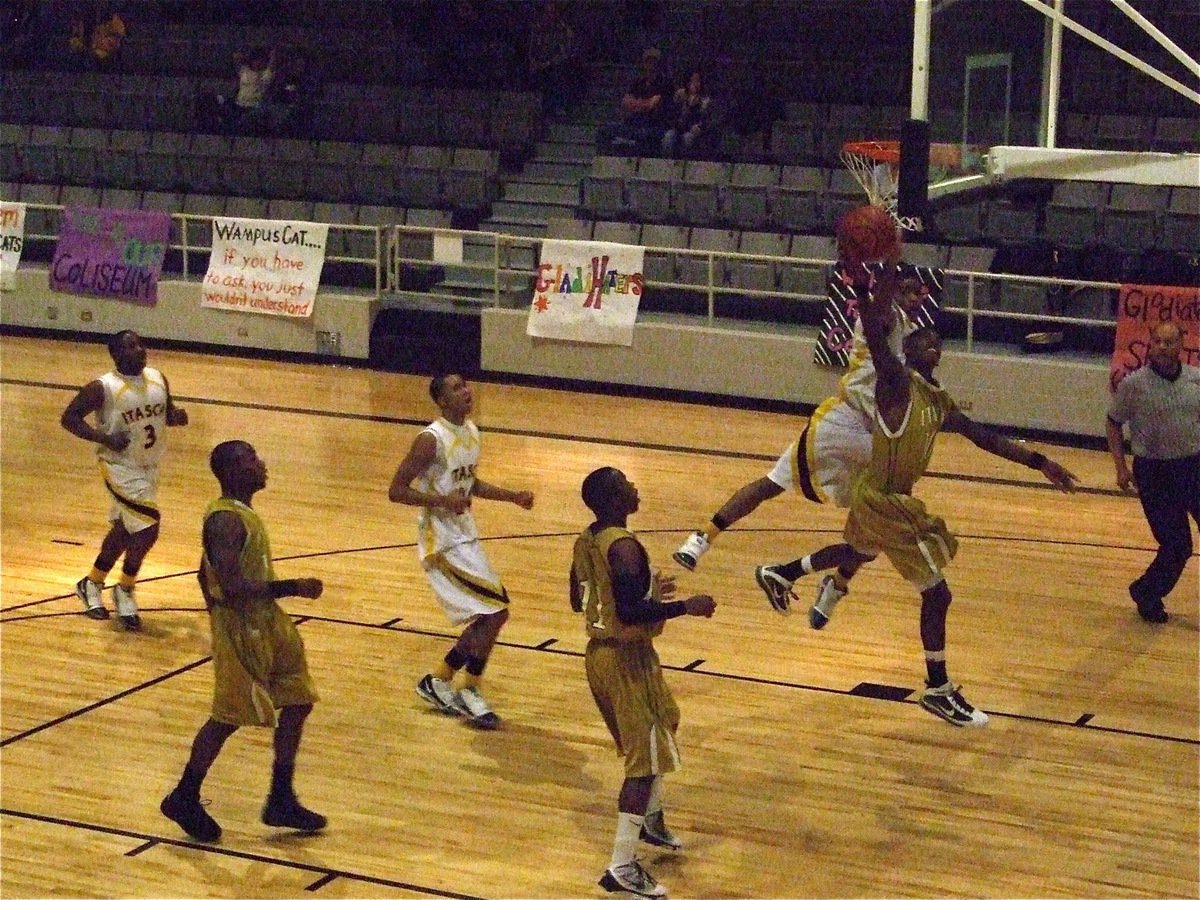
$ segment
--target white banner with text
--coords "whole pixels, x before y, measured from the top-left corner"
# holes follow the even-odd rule
[[[619,244],[549,239],[544,241],[527,324],[527,335],[588,343],[631,346],[643,283],[644,247]]]
[[[15,290],[15,273],[19,265],[24,239],[25,205],[20,202],[0,202],[0,290]]]
[[[214,218],[213,223],[212,253],[203,286],[201,306],[300,318],[311,317],[325,257],[328,224],[321,223],[231,218]]]

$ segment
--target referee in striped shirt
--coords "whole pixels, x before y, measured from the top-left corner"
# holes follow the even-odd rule
[[[1148,364],[1126,376],[1117,386],[1106,422],[1107,442],[1115,464],[1117,484],[1125,493],[1138,493],[1149,527],[1160,548],[1145,573],[1130,585],[1129,591],[1141,617],[1149,622],[1164,623],[1169,619],[1163,601],[1177,583],[1194,549],[1188,515],[1200,526],[1200,368],[1182,363],[1182,328],[1172,321],[1154,327],[1148,353]],[[1133,461],[1132,472],[1126,463],[1122,426],[1128,424]]]

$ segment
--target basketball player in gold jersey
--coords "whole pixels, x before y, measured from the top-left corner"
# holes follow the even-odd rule
[[[665,620],[682,615],[712,617],[717,603],[708,594],[674,601],[674,578],[651,572],[648,555],[636,536],[626,526],[628,516],[638,509],[638,491],[621,471],[607,466],[591,472],[582,483],[582,499],[597,518],[575,541],[570,579],[570,600],[573,610],[584,612],[589,640],[584,657],[588,681],[596,703],[625,762],[625,778],[618,799],[618,820],[612,860],[599,882],[608,892],[626,891],[642,897],[662,897],[667,893],[633,856],[639,838],[654,845],[677,851],[683,845],[665,826],[661,796],[661,776],[680,767],[675,738],[680,712],[664,680],[652,638],[661,633]]]
[[[124,559],[118,583],[114,587],[114,601],[121,626],[134,631],[142,625],[134,593],[140,566],[158,538],[160,514],[157,504],[159,462],[165,449],[167,428],[188,424],[187,411],[174,405],[167,379],[157,370],[146,365],[146,349],[137,333],[124,329],[111,337],[107,346],[116,368],[83,386],[61,415],[61,425],[72,434],[98,445],[97,455],[111,503],[109,518],[111,524],[89,574],[77,582],[74,589],[90,619],[108,619],[109,613],[101,599],[107,575],[122,555]],[[94,414],[94,426],[86,419]]]
[[[274,760],[270,792],[261,816],[264,824],[311,832],[325,828],[327,818],[303,807],[293,791],[293,773],[303,725],[317,698],[308,670],[303,643],[289,615],[275,601],[284,597],[319,598],[324,586],[317,578],[275,579],[266,527],[251,506],[253,495],[266,486],[267,467],[249,443],[229,440],[213,448],[209,465],[220,483],[223,495],[208,505],[203,524],[203,551],[199,573],[200,584],[210,615],[214,677],[212,715],[197,732],[180,783],[162,800],[159,810],[197,841],[218,841],[222,829],[201,805],[199,793],[203,779],[229,737],[242,725],[273,727]]]
[[[957,726],[983,726],[988,716],[968,703],[946,674],[946,619],[952,596],[942,571],[957,552],[957,541],[942,518],[930,515],[921,501],[911,495],[913,486],[927,468],[936,435],[944,426],[960,432],[982,449],[1039,471],[1063,491],[1073,491],[1076,477],[1057,463],[965,417],[932,374],[941,357],[941,338],[933,328],[920,328],[904,338],[905,363],[887,343],[892,295],[896,289],[896,272],[888,265],[860,305],[864,332],[876,369],[875,395],[876,413],[870,461],[852,482],[849,514],[843,537],[857,557],[868,560],[882,552],[921,595],[920,631],[927,669],[927,685],[919,700],[921,707]]]

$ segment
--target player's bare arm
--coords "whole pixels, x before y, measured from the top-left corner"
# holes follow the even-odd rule
[[[990,428],[971,419],[955,407],[946,417],[946,427],[962,434],[982,450],[1039,471],[1052,483],[1066,492],[1074,492],[1078,480],[1075,475],[1044,455],[1007,438]]]
[[[205,552],[225,598],[235,602],[239,601],[297,596],[313,599],[318,598],[324,589],[321,579],[308,578],[262,581],[245,577],[239,562],[240,551],[247,537],[245,526],[237,514],[230,512],[216,512],[205,519],[203,534]]]
[[[883,422],[892,430],[900,427],[910,400],[911,385],[907,369],[888,344],[887,337],[892,323],[892,306],[898,284],[896,272],[892,270],[878,274],[868,295],[860,300],[860,312],[864,335],[877,373],[875,392],[877,410]]]
[[[404,459],[397,468],[389,488],[388,497],[391,502],[430,508],[444,508],[456,514],[464,512],[470,506],[470,498],[457,493],[445,495],[424,493],[412,487],[412,482],[434,462],[437,452],[437,443],[435,437],[427,432],[422,432],[415,439]]]
[[[99,380],[94,380],[83,387],[70,402],[60,418],[60,423],[68,432],[87,441],[99,444],[117,452],[123,451],[130,443],[130,436],[124,432],[107,434],[97,429],[86,420],[87,416],[100,410],[104,403],[104,386]]]
[[[511,502],[527,510],[532,508],[534,499],[533,493],[526,490],[517,491],[504,488],[485,482],[476,477],[472,489],[472,494],[484,499]]]
[[[583,612],[583,589],[573,565],[569,573],[569,600],[572,611],[578,613]]]
[[[169,427],[186,426],[189,420],[186,410],[175,405],[168,381],[164,375],[164,384],[167,393],[166,414],[166,423]]]

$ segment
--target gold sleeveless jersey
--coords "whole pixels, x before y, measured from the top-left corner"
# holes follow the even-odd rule
[[[915,483],[927,469],[935,439],[954,403],[944,389],[928,382],[918,374],[910,371],[911,389],[909,406],[904,420],[895,432],[890,432],[877,415],[873,431],[871,459],[856,481],[856,490],[871,490],[885,494],[910,494]]]
[[[274,581],[274,575],[269,540],[264,524],[258,515],[252,508],[233,498],[221,497],[210,503],[205,512],[204,520],[218,512],[233,512],[241,519],[247,532],[246,539],[239,553],[239,565],[242,572],[247,578],[263,581]],[[224,597],[218,580],[205,551],[201,566],[201,574],[207,598],[216,603],[223,603]]]
[[[583,592],[583,602],[587,633],[590,638],[611,638],[621,641],[648,641],[663,631],[663,621],[641,625],[631,625],[620,622],[616,613],[616,601],[612,586],[612,578],[607,555],[612,544],[623,538],[637,539],[633,532],[621,527],[609,526],[594,534],[589,527],[575,541],[573,556],[573,570]],[[650,574],[649,561],[642,548],[645,565],[646,585],[644,599],[656,603],[661,602],[653,579]]]

